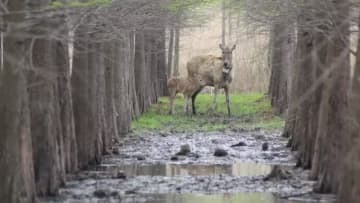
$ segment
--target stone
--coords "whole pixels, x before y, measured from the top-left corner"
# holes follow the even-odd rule
[[[119,148],[115,147],[112,149],[112,153],[115,155],[119,155],[120,153]]]
[[[179,159],[179,157],[177,156],[171,156],[170,160],[173,161],[178,161]]]
[[[262,144],[262,149],[263,151],[267,151],[269,148],[269,144],[266,142]]]
[[[100,198],[107,198],[105,197],[109,196],[109,192],[102,189],[97,189],[99,190],[94,191],[94,193],[93,193],[95,197]]]
[[[121,179],[126,179],[127,178],[126,174],[122,171],[118,171],[116,175],[116,178]]]
[[[137,155],[139,156],[136,156],[137,160],[142,161],[140,160],[145,160],[146,159],[145,156],[141,155]]]
[[[262,179],[265,181],[274,180],[284,180],[291,179],[293,176],[291,172],[289,170],[285,169],[278,165],[275,165],[272,169],[270,173]]]
[[[244,142],[241,141],[238,143],[230,146],[233,147],[239,147],[246,146],[248,145]]]
[[[114,198],[119,197],[119,195],[120,195],[118,191],[112,191],[110,194],[110,196],[114,197],[116,197]]]
[[[136,190],[134,188],[133,190],[129,190],[125,191],[125,194],[136,194]]]
[[[186,145],[182,145],[180,148],[180,150],[177,154],[176,152],[176,155],[184,156],[191,152],[190,147],[188,144],[184,144]]]
[[[215,148],[214,156],[221,157],[227,156],[228,154],[228,152],[227,151],[223,149],[217,148],[216,150]]]

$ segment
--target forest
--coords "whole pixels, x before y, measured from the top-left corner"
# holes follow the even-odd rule
[[[180,202],[185,203],[209,202],[274,203],[332,202],[347,203],[359,203],[360,197],[360,0],[88,0],[0,0],[0,175],[0,202],[9,203],[141,202],[156,203]],[[168,115],[172,90],[169,81],[184,81],[188,86],[174,85],[183,95],[174,97],[174,113]],[[198,114],[190,115],[183,113],[186,100],[192,103],[191,112]],[[191,61],[198,70],[199,78],[192,78],[190,67]],[[205,56],[208,63],[196,61],[196,57]],[[218,67],[220,72],[206,70]]]

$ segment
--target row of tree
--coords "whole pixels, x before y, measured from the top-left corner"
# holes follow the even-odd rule
[[[311,170],[310,179],[317,181],[315,191],[325,193],[339,193],[339,202],[354,203],[359,201],[360,183],[358,177],[360,169],[359,164],[360,147],[359,143],[360,121],[360,71],[360,42],[356,42],[358,46],[357,50],[353,51],[351,38],[355,33],[359,33],[359,15],[358,10],[360,2],[347,0],[325,1],[327,0],[294,2],[279,0],[267,1],[265,6],[252,3],[251,7],[261,8],[261,12],[250,14],[252,19],[271,24],[271,40],[270,40],[272,76],[269,91],[272,103],[279,113],[285,113],[286,121],[284,135],[290,137],[289,146],[298,152],[298,166]],[[355,55],[356,62],[354,66],[351,65],[351,55]]]
[[[4,44],[3,48],[4,62],[3,68],[0,72],[0,172],[2,176],[0,187],[0,198],[2,202],[35,202],[37,195],[55,195],[59,187],[65,183],[65,175],[99,162],[102,155],[108,153],[112,143],[121,134],[128,132],[131,120],[143,112],[162,95],[166,94],[166,68],[165,29],[171,19],[169,11],[162,6],[163,1],[154,1],[132,0],[111,3],[111,6],[98,6],[98,3],[106,4],[110,2],[100,1],[88,2],[85,7],[80,3],[75,6],[67,6],[66,1],[51,5],[49,0],[13,0],[9,1],[1,1],[2,14],[0,19],[4,33]]]

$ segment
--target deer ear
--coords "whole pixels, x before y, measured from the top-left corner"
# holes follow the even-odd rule
[[[231,50],[233,50],[231,51],[235,50],[236,46],[236,44],[234,44]]]
[[[219,44],[220,49],[223,50],[224,49],[223,44]]]

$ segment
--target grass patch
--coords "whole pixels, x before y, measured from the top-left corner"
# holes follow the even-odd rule
[[[177,97],[175,104],[176,113],[173,115],[168,115],[169,104],[167,96],[160,98],[158,104],[153,105],[149,110],[132,123],[132,130],[136,133],[140,133],[148,131],[179,132],[212,131],[219,131],[227,129],[237,129],[242,128],[247,129],[260,128],[270,130],[279,129],[283,127],[284,123],[283,119],[274,115],[268,99],[264,94],[258,93],[250,93],[246,94],[230,95],[232,116],[228,118],[226,108],[225,99],[225,95],[219,95],[218,100],[218,112],[212,112],[213,99],[213,95],[205,94],[200,94],[197,98],[196,103],[198,115],[189,117],[184,114],[184,101],[182,97]]]

